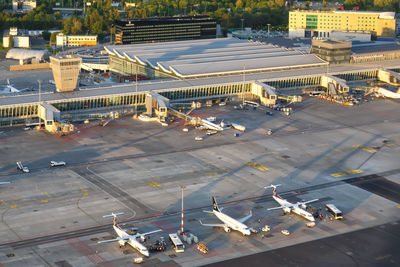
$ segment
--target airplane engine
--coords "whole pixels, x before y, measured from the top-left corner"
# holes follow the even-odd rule
[[[308,208],[307,207],[307,205],[305,204],[301,204],[301,207],[304,209]]]
[[[146,240],[146,236],[140,236],[140,240],[141,242],[145,242]]]
[[[124,246],[125,246],[125,241],[124,240],[120,240],[118,241],[120,248]]]
[[[229,233],[230,231],[231,233],[231,229],[228,227],[224,227],[225,232]]]
[[[284,213],[287,214],[291,213],[291,209],[289,208],[283,208]]]

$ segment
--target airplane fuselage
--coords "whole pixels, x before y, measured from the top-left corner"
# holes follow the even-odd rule
[[[231,229],[241,232],[244,235],[250,235],[251,233],[249,227],[246,226],[246,225],[219,211],[213,210],[214,215],[220,220],[224,223]],[[226,229],[224,230],[228,232],[228,229]]]
[[[145,256],[149,257],[149,252],[147,248],[142,244],[138,241],[136,240],[136,236],[134,235],[130,235],[128,234],[117,225],[112,226],[119,237],[128,240],[126,241],[123,240],[119,241],[120,246],[126,245],[124,244],[127,243],[139,252]]]
[[[315,220],[312,214],[306,211],[300,207],[299,206],[295,206],[293,207],[284,207],[283,210],[285,213],[289,213],[292,212],[296,214],[301,216],[307,220],[312,221],[310,222],[315,222]],[[292,205],[294,203],[291,203],[285,199],[282,198],[278,195],[272,197],[282,206],[288,205]]]

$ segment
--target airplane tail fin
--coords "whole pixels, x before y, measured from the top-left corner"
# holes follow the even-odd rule
[[[113,224],[116,225],[117,223],[117,219],[116,217],[120,215],[122,215],[125,213],[121,212],[119,213],[113,213],[106,215],[102,216],[104,217],[102,218],[113,217]]]
[[[219,208],[216,200],[215,197],[212,197],[213,203],[213,210],[220,212],[221,210]]]
[[[277,194],[277,190],[275,189],[279,186],[281,186],[281,184],[274,185],[272,184],[269,186],[264,187],[265,189],[272,188],[273,194],[273,196],[276,196]]]

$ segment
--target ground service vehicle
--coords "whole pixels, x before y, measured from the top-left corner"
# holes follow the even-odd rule
[[[326,208],[326,210],[334,216],[334,219],[338,220],[339,219],[343,219],[343,215],[341,211],[333,204],[325,204]]]
[[[29,171],[28,167],[22,165],[21,161],[18,161],[17,164],[18,169],[26,173],[29,173]]]
[[[184,245],[180,239],[177,234],[169,234],[170,241],[172,242],[175,252],[179,253],[184,252]]]
[[[200,243],[197,245],[197,249],[201,252],[205,254],[209,253],[208,252],[208,248],[204,243]]]
[[[65,166],[66,164],[66,162],[62,161],[56,162],[58,161],[51,161],[50,163],[51,167],[61,166]]]

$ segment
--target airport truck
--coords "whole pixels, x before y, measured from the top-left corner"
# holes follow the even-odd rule
[[[28,167],[22,165],[21,161],[17,161],[19,162],[16,162],[17,166],[17,168],[25,173],[29,173],[29,171]]]

